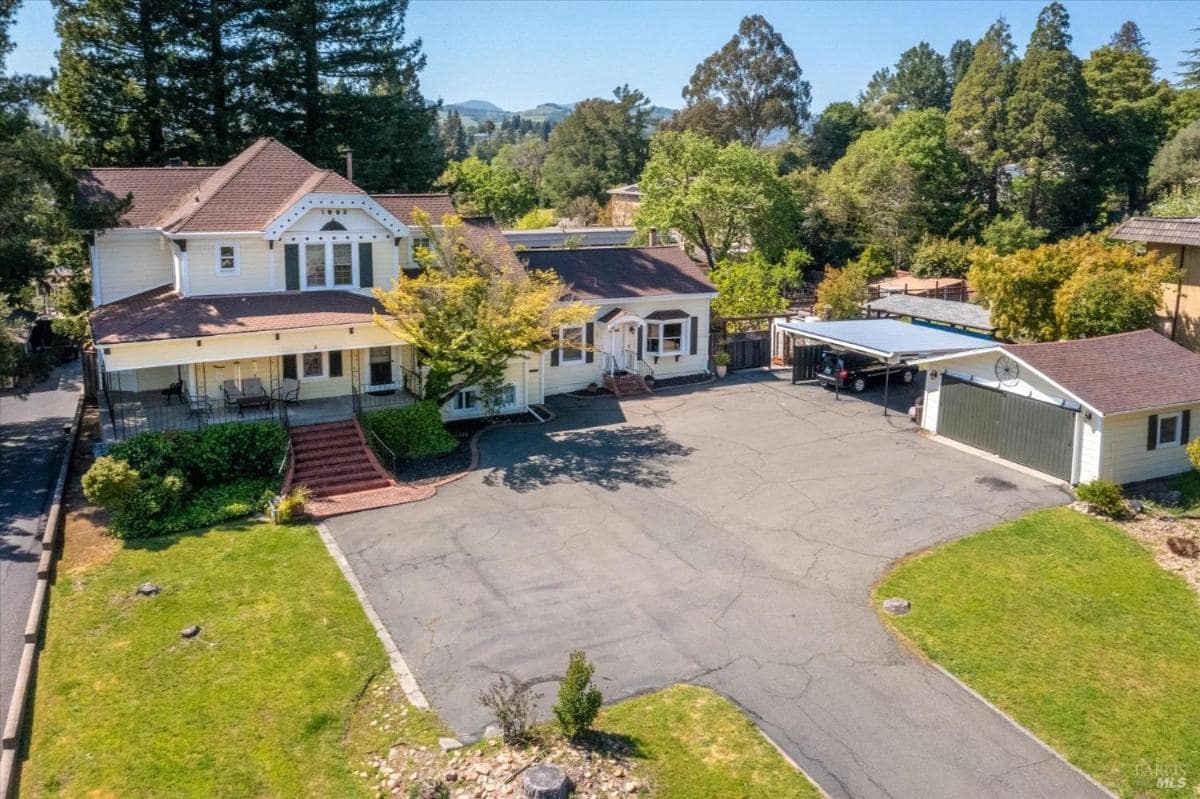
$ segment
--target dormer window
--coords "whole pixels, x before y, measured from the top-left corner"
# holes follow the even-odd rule
[[[238,273],[239,269],[238,246],[235,244],[219,244],[216,248],[216,270],[219,275],[234,275]]]

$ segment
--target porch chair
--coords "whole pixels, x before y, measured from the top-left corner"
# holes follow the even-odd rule
[[[294,404],[298,403],[299,383],[297,379],[291,378],[283,378],[280,384],[272,392],[272,396],[276,401],[288,404]]]
[[[242,390],[245,397],[265,397],[269,395],[264,387],[260,378],[256,377],[247,378],[242,381]]]
[[[222,391],[226,409],[234,409],[238,408],[238,400],[244,396],[243,392],[238,387],[235,381],[231,379],[223,380]]]
[[[201,396],[196,398],[192,398],[186,386],[182,386],[180,392],[181,402],[188,407],[189,417],[196,416],[207,416],[212,414],[213,409],[211,401],[207,397]]]

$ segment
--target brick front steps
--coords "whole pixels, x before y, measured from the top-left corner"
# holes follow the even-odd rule
[[[367,446],[356,421],[349,421],[294,427],[291,431],[293,462],[289,478],[284,488],[285,492],[296,486],[305,485],[313,493],[306,510],[318,520],[346,513],[412,502],[432,496],[437,491],[434,487],[413,486],[396,483],[383,469]]]
[[[615,375],[604,374],[604,387],[614,394],[618,398],[626,396],[651,393],[650,389],[643,378],[639,375],[626,372]]]

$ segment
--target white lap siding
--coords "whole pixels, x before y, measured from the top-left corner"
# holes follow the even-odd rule
[[[1107,417],[1103,420],[1103,439],[1100,476],[1118,483],[1124,483],[1168,476],[1188,471],[1192,466],[1187,456],[1185,444],[1149,448],[1149,427],[1151,415],[1162,415],[1190,410],[1189,441],[1200,436],[1200,405],[1160,409],[1154,411]]]
[[[594,349],[592,361],[588,362],[586,356],[579,362],[565,363],[559,358],[557,364],[549,351],[544,354],[541,360],[546,396],[585,389],[591,384],[601,385],[604,355],[610,348],[609,332],[605,323],[597,320],[617,307],[642,319],[656,311],[680,310],[695,318],[696,343],[694,355],[690,340],[692,327],[689,319],[681,319],[688,339],[680,356],[663,356],[648,352],[643,338],[642,357],[658,379],[689,375],[707,371],[709,367],[709,332],[710,320],[708,299],[674,299],[668,296],[627,300],[616,300],[594,305],[596,311],[592,317]]]

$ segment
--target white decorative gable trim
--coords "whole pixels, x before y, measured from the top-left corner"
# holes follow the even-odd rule
[[[263,237],[268,240],[279,240],[287,229],[298,221],[309,211],[316,208],[359,208],[370,215],[386,228],[396,237],[410,237],[410,232],[407,226],[368,195],[325,193],[311,193],[304,196],[267,225],[263,232]]]

